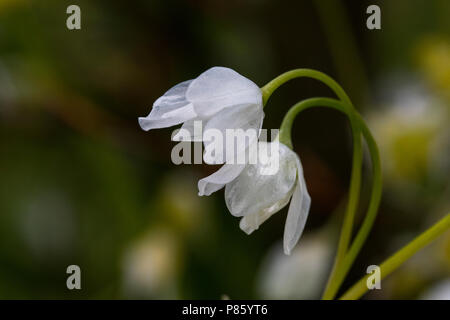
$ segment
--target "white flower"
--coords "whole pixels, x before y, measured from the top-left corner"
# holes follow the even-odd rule
[[[271,143],[263,142],[258,142],[258,149],[259,153],[256,164],[238,165],[227,164],[212,175],[199,181],[200,195],[209,194],[225,186],[225,200],[228,208],[232,215],[242,218],[240,222],[240,228],[248,234],[259,228],[259,226],[271,216],[280,210],[291,200],[286,221],[284,235],[284,253],[289,254],[298,241],[303,231],[309,211],[311,201],[307,189],[300,160],[296,153],[283,144],[276,141]],[[278,161],[278,171],[274,174],[267,174],[268,167],[272,165],[274,161]],[[265,153],[268,157],[265,162],[261,155]],[[278,153],[273,153],[268,151],[276,149]],[[275,149],[273,144],[278,144]]]
[[[202,121],[205,129],[212,128],[220,130],[241,128],[245,130],[249,128],[260,129],[264,115],[262,104],[262,94],[260,88],[251,81],[231,69],[222,67],[214,67],[202,73],[195,79],[183,82],[173,87],[162,96],[154,102],[152,110],[148,116],[139,118],[139,124],[143,130],[168,127],[183,123],[181,128],[190,131],[190,141],[202,141],[203,137],[194,135],[194,121]],[[175,135],[172,140],[181,141],[180,135]]]
[[[278,243],[271,248],[264,259],[257,277],[258,291],[262,299],[295,299],[299,300],[308,299],[316,299],[320,297],[321,291],[326,282],[333,256],[333,248],[329,233],[325,232],[310,234],[303,237],[301,243],[294,249],[289,257],[282,254],[280,250],[281,245]]]
[[[236,163],[235,158],[244,152],[249,146],[257,141],[264,116],[261,91],[256,84],[229,68],[219,67],[213,67],[203,73],[195,79],[183,82],[168,90],[163,96],[156,100],[150,113],[147,117],[139,117],[139,124],[143,130],[147,130],[172,126],[183,123],[181,130],[171,138],[175,141],[203,141],[206,149],[214,142],[207,139],[207,133],[214,129],[220,132],[222,137],[226,137],[226,129],[254,130],[257,134],[237,145],[237,149],[231,159],[226,151],[227,143],[223,143],[219,153],[208,159],[209,163],[221,164],[227,162]],[[210,184],[208,188],[199,193],[208,195],[221,188],[225,184],[237,177],[243,169],[244,165],[224,165],[217,173],[204,179],[217,180],[218,185]],[[194,122],[202,121],[203,133],[199,136],[194,128]],[[188,136],[184,135],[188,131]]]

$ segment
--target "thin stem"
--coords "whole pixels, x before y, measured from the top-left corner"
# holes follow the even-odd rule
[[[268,83],[262,88],[263,102],[265,105],[272,94],[279,86],[290,80],[301,77],[306,77],[315,79],[322,82],[332,89],[341,101],[348,107],[347,114],[349,118],[352,129],[353,144],[353,156],[352,163],[353,163],[350,182],[348,205],[339,239],[337,252],[333,268],[329,278],[325,293],[328,292],[330,286],[338,273],[351,239],[354,219],[359,199],[359,193],[361,182],[361,175],[363,155],[361,136],[360,122],[357,118],[357,113],[350,99],[344,90],[335,80],[323,73],[312,69],[296,69],[282,74]],[[285,139],[284,142],[288,147],[293,148],[289,133],[289,139]]]
[[[435,239],[446,231],[450,229],[450,212],[447,215],[434,225],[424,232],[385,261],[380,266],[380,280],[388,276],[418,251],[430,243]],[[339,298],[341,299],[352,300],[360,298],[368,289],[367,280],[370,275],[367,275],[361,279]]]
[[[335,265],[332,274],[329,279],[326,289],[323,296],[324,299],[333,299],[337,292],[344,278],[365,241],[373,225],[381,198],[382,183],[381,178],[381,168],[378,149],[374,139],[360,115],[350,109],[348,105],[337,100],[328,98],[313,98],[299,102],[290,109],[283,120],[280,130],[280,142],[290,140],[290,134],[294,119],[299,112],[312,107],[330,107],[345,113],[350,117],[350,113],[354,112],[359,122],[362,129],[362,133],[366,140],[370,152],[373,169],[373,177],[371,198],[367,214],[361,227],[349,251],[345,256],[341,264]]]
[[[374,139],[370,131],[365,124],[362,118],[358,115],[362,127],[362,131],[370,151],[373,170],[373,174],[372,189],[370,201],[366,216],[359,231],[358,232],[339,269],[336,273],[334,279],[331,281],[329,289],[323,297],[325,299],[333,299],[335,296],[361,249],[371,230],[377,214],[382,194],[382,181],[381,166],[378,148]]]
[[[300,69],[295,69],[284,73],[280,75],[271,81],[261,88],[263,99],[263,104],[265,105],[275,90],[283,84],[290,80],[297,78],[305,77],[315,79],[329,86],[338,97],[341,100],[351,105],[351,101],[346,93],[338,83],[333,79],[327,75],[321,72],[311,69],[302,68]]]

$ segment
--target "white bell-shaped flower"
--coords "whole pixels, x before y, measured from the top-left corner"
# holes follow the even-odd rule
[[[248,234],[259,228],[262,223],[285,206],[291,201],[286,221],[284,235],[284,253],[289,254],[298,241],[303,231],[309,211],[311,201],[304,178],[301,162],[297,154],[283,144],[276,141],[271,143],[263,142],[258,142],[258,156],[255,164],[239,165],[226,164],[214,174],[199,181],[199,195],[208,195],[220,189],[225,185],[225,200],[228,208],[232,215],[242,218],[240,222],[240,228]]]
[[[154,102],[152,110],[148,116],[139,118],[139,124],[143,130],[168,127],[183,123],[181,129],[187,130],[190,134],[189,141],[203,141],[203,136],[194,135],[194,121],[202,121],[203,127],[221,130],[232,128],[252,128],[256,130],[260,128],[264,114],[262,104],[262,94],[260,88],[254,83],[231,69],[223,67],[213,67],[204,72],[196,79],[183,82],[173,87],[162,96]],[[186,140],[185,136],[176,134],[172,139],[176,141]]]

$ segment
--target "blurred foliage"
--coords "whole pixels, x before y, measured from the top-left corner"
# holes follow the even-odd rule
[[[141,1],[0,0],[0,171],[0,298],[113,298],[209,298],[314,297],[291,287],[267,293],[267,283],[283,274],[282,283],[299,283],[317,264],[318,270],[329,269],[328,246],[324,255],[308,254],[306,247],[334,243],[329,236],[335,235],[346,194],[351,166],[351,143],[348,125],[343,116],[326,110],[310,110],[299,116],[292,137],[304,166],[305,176],[312,199],[312,208],[305,232],[305,244],[300,244],[293,259],[269,253],[282,236],[286,209],[272,218],[250,237],[239,230],[238,221],[227,212],[221,191],[208,198],[197,197],[197,181],[217,168],[194,165],[177,167],[170,162],[170,129],[142,132],[136,118],[147,114],[154,100],[175,84],[194,77],[213,65],[229,66],[261,86],[280,73],[298,67],[316,68],[336,78],[349,92],[375,132],[383,156],[386,187],[380,213],[374,229],[344,288],[365,273],[367,265],[378,263],[450,210],[450,136],[448,128],[450,97],[450,2],[446,0],[348,1]],[[448,234],[385,281],[381,292],[371,292],[367,298],[417,298],[428,288],[450,276],[450,239]],[[306,79],[287,84],[274,95],[266,111],[265,128],[277,128],[288,107],[301,99],[315,95],[331,95],[325,87]],[[399,75],[415,83],[426,92],[424,100],[415,93],[400,101],[391,94],[404,88],[404,82],[390,82]],[[382,31],[368,31],[365,26],[367,5],[376,3],[382,10]],[[69,291],[66,287],[66,267],[72,263],[82,267],[82,291]],[[71,31],[66,28],[66,7],[78,3],[82,13],[82,30]],[[411,102],[425,101],[426,111],[411,123]],[[363,189],[363,204],[370,190]]]

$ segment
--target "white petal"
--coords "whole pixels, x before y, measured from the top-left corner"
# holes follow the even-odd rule
[[[172,137],[172,141],[188,141],[197,142],[202,141],[202,131],[204,121],[203,121],[198,118],[194,118],[194,119],[184,122],[179,131]],[[183,139],[181,138],[187,136],[187,134],[181,134],[181,130],[186,130],[186,132],[184,132],[189,134],[189,139]],[[195,130],[194,127],[194,123],[199,126],[201,126],[201,129],[200,127]]]
[[[296,164],[296,157],[295,153],[283,144],[279,144],[278,152],[279,158],[278,170],[272,174],[266,174],[267,170],[267,164],[264,164],[259,161],[255,164],[248,164],[238,178],[226,185],[225,192],[225,200],[228,208],[232,215],[240,217],[254,214],[256,215],[260,214],[259,218],[253,217],[258,225],[267,219],[266,215],[272,214],[279,210],[290,195],[295,184],[297,171]],[[258,147],[270,148],[270,145],[274,143],[259,142]],[[251,224],[248,222],[243,222],[243,224]],[[258,227],[252,224],[253,228]],[[260,160],[260,155],[257,160]]]
[[[240,226],[241,230],[242,230],[248,234],[250,234],[254,231],[258,229],[261,224],[263,223],[274,214],[286,206],[290,199],[292,195],[292,189],[284,198],[276,202],[271,206],[269,208],[265,208],[261,211],[246,215],[244,215],[240,221]]]
[[[188,80],[177,85],[168,90],[164,95],[157,99],[154,103],[151,111],[147,117],[139,117],[139,123],[142,129],[147,131],[151,129],[168,127],[179,124],[196,117],[193,104],[186,99],[186,92],[189,86],[192,82],[192,80]]]
[[[198,185],[199,192],[199,196],[207,195],[208,196],[214,192],[221,189],[226,184],[237,178],[246,165],[235,165],[225,164],[217,171],[211,175],[199,180]]]
[[[212,159],[204,159],[208,163],[213,163],[218,164],[226,162],[233,164],[238,164],[246,163],[246,161],[241,161],[249,158],[244,153],[249,146],[257,142],[264,116],[264,113],[260,105],[252,104],[244,104],[225,109],[216,114],[206,123],[203,134],[203,139],[205,147],[205,152],[211,148],[215,151],[213,155]],[[219,144],[217,140],[213,139],[208,139],[208,130],[217,130],[223,138]]]
[[[257,104],[262,105],[262,94],[260,88],[251,81],[231,69],[222,67],[214,67],[202,73],[198,78],[193,80],[186,93],[186,98],[193,103],[197,114],[202,117],[208,117],[218,112],[224,108],[240,104]]]
[[[288,212],[285,227],[283,245],[285,254],[289,255],[291,251],[295,246],[303,232],[310,208],[311,200],[307,190],[306,183],[304,179],[302,166],[300,161],[297,157],[298,176],[297,181]]]

